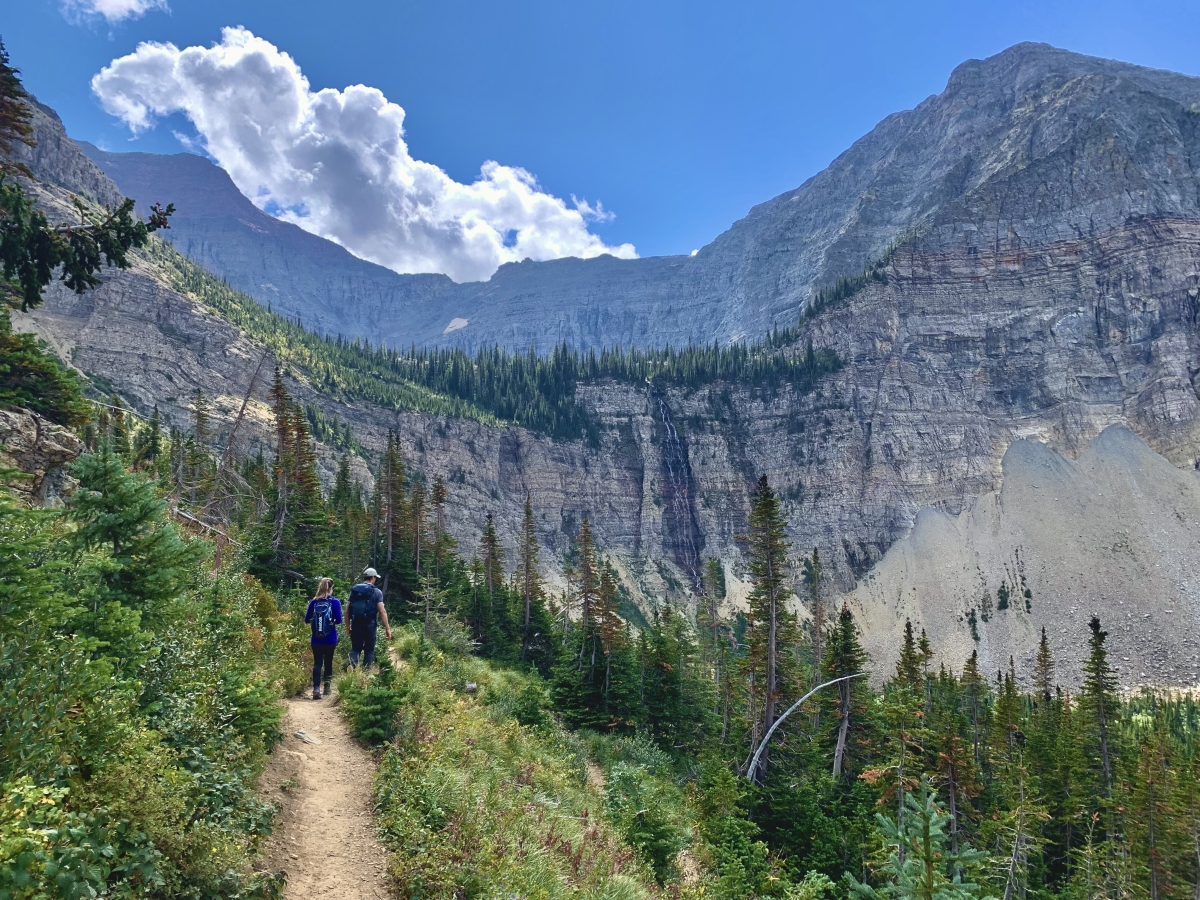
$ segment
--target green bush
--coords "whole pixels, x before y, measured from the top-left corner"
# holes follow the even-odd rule
[[[367,677],[361,672],[348,673],[338,681],[338,691],[343,703],[346,717],[355,736],[372,745],[378,746],[391,740],[397,732],[397,716],[406,691],[399,681],[386,649],[379,656],[379,671],[372,677]]]
[[[110,454],[80,464],[86,495],[64,512],[26,510],[0,492],[0,701],[6,713],[0,720],[0,897],[170,897],[188,900],[263,897],[279,892],[277,880],[248,874],[258,842],[269,832],[273,809],[257,798],[252,787],[268,751],[280,737],[280,690],[303,676],[302,645],[261,586],[243,574],[240,559],[230,559],[214,574],[204,544],[184,537],[172,526],[153,483],[124,471]]]
[[[108,897],[127,898],[146,896],[165,885],[159,871],[161,856],[145,834],[132,828],[126,820],[111,820],[102,809],[94,812],[70,812],[64,805],[69,789],[35,785],[29,777],[3,785],[3,795],[0,799],[0,896],[17,900],[42,900],[49,897],[74,898]]]
[[[665,884],[674,870],[674,859],[686,843],[686,831],[670,812],[681,808],[680,798],[672,796],[674,786],[655,779],[647,769],[636,764],[618,763],[608,771],[605,792],[605,803],[609,814],[626,841],[637,850],[653,871],[659,884]]]
[[[637,852],[623,841],[596,791],[586,783],[586,754],[580,739],[549,720],[536,728],[520,724],[515,713],[541,707],[539,681],[522,673],[497,669],[477,658],[448,658],[435,651],[418,667],[409,662],[403,669],[405,695],[400,713],[401,733],[382,761],[376,780],[376,797],[385,841],[393,853],[391,875],[402,897],[535,897],[547,900],[584,897],[643,900],[656,894],[653,878]],[[421,641],[404,637],[398,644],[403,654],[421,652]],[[476,682],[480,691],[475,697],[463,691],[464,682]]]

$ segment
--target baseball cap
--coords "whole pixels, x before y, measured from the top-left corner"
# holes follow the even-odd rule
[[[363,577],[373,577],[378,578],[378,572],[372,567],[367,567],[363,573]]]

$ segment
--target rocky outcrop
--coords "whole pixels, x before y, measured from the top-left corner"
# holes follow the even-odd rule
[[[74,489],[75,483],[65,468],[83,452],[83,442],[67,428],[55,424],[35,413],[24,409],[0,410],[0,469],[17,470],[23,475],[4,479],[6,485],[20,498],[30,504],[48,506],[59,505],[64,496]]]
[[[32,133],[35,143],[32,147],[20,142],[14,143],[14,160],[28,167],[38,180],[78,195],[101,206],[117,206],[124,198],[117,186],[67,135],[60,119],[55,111],[35,101],[30,104]]]
[[[263,214],[238,192],[224,172],[197,157],[89,152],[126,192],[142,201],[173,200],[179,208],[170,237],[186,254],[277,311],[324,331],[368,337],[402,347],[415,343],[548,349],[563,339],[581,347],[641,346],[755,339],[776,324],[791,324],[816,287],[860,272],[895,243],[920,236],[933,254],[1053,243],[1092,237],[1142,217],[1200,217],[1200,79],[1076,54],[1039,44],[1021,44],[985,60],[970,60],[953,71],[943,92],[886,119],[808,182],[759,206],[692,257],[566,259],[505,265],[487,282],[456,285],[441,276],[401,276],[355,258],[340,248]]]

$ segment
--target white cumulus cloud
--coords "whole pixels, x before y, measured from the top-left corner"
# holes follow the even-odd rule
[[[128,19],[137,18],[150,11],[158,9],[165,10],[169,8],[165,0],[63,0],[62,8],[68,19],[90,19],[102,17],[112,24]]]
[[[404,273],[441,272],[458,281],[485,280],[504,262],[565,257],[637,256],[633,245],[609,246],[588,230],[589,223],[612,218],[602,205],[572,198],[572,204],[540,190],[535,176],[524,169],[487,161],[472,184],[458,183],[435,165],[412,158],[404,138],[405,111],[374,88],[361,85],[313,91],[296,62],[269,42],[239,27],[223,29],[221,42],[208,48],[146,42],[101,70],[91,83],[105,110],[124,121],[135,133],[151,127],[158,117],[181,112],[192,122],[206,151],[228,172],[240,190],[262,208],[340,244],[359,256]]]

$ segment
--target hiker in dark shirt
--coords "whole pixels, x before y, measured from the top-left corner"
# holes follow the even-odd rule
[[[313,654],[313,700],[322,699],[321,683],[323,674],[325,694],[330,693],[334,653],[338,639],[336,624],[344,622],[341,601],[333,595],[333,583],[331,578],[321,578],[315,597],[310,600],[304,620],[312,626],[311,646]]]
[[[352,644],[349,656],[350,668],[356,668],[361,657],[364,670],[369,669],[374,661],[377,632],[377,617],[382,617],[387,639],[391,639],[392,635],[382,591],[375,587],[378,576],[376,569],[368,567],[363,573],[363,582],[354,586],[348,599],[350,633]]]

